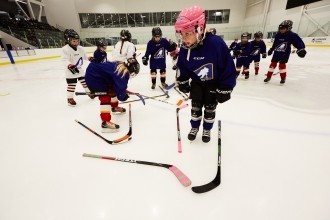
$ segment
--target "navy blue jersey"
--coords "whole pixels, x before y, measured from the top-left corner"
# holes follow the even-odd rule
[[[107,62],[107,53],[105,51],[97,50],[95,51],[93,56],[96,62],[98,63],[102,63]]]
[[[299,50],[305,48],[305,45],[301,38],[296,33],[289,31],[289,32],[284,34],[278,33],[276,34],[274,42],[271,48],[273,51],[274,49],[273,59],[278,60],[288,60],[291,53],[291,45],[292,45]]]
[[[190,79],[204,83],[216,83],[219,88],[234,88],[236,84],[236,71],[234,63],[229,50],[227,46],[223,40],[218,36],[207,33],[202,45],[200,45],[193,49],[180,48],[178,59],[177,66],[180,72],[179,81],[184,81]]]
[[[229,47],[230,50],[235,50],[236,47],[238,43],[234,41],[234,43],[233,41]]]
[[[161,38],[159,42],[155,42],[154,40],[150,40],[147,45],[146,54],[145,52],[145,57],[149,58],[150,55],[150,69],[166,69],[166,51],[167,51],[171,52],[169,43],[165,38]]]
[[[263,40],[258,41],[254,40],[250,42],[251,44],[251,51],[250,56],[251,54],[252,58],[257,56],[260,57],[260,54],[266,54],[266,45]]]
[[[96,92],[108,92],[110,86],[114,86],[114,89],[119,100],[122,102],[126,95],[126,91],[129,78],[129,72],[122,78],[122,74],[117,74],[116,70],[118,63],[114,62],[98,63],[91,62],[86,70],[85,80],[88,87],[91,91]]]

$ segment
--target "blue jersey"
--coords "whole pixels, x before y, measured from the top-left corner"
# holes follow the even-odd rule
[[[263,40],[258,41],[254,40],[250,42],[251,44],[251,51],[250,56],[252,56],[252,60],[254,57],[259,57],[260,59],[260,54],[266,54],[266,45]]]
[[[119,100],[122,102],[126,95],[126,91],[129,78],[129,72],[122,78],[122,74],[118,74],[116,70],[118,63],[114,62],[99,63],[91,62],[86,70],[85,80],[88,87],[91,91],[96,92],[108,92],[110,86],[114,86],[114,89]]]
[[[147,45],[146,54],[145,52],[145,57],[149,58],[150,55],[150,69],[166,69],[166,51],[167,51],[171,52],[169,43],[165,38],[161,38],[159,42],[155,42],[154,40],[150,40]]]
[[[97,50],[95,51],[93,56],[96,62],[98,63],[102,63],[107,62],[107,53],[105,51]]]
[[[233,41],[229,47],[230,50],[235,50],[236,47],[238,43],[234,41],[234,43]]]
[[[236,84],[236,72],[234,63],[229,50],[227,46],[223,40],[218,36],[207,33],[202,45],[200,45],[193,49],[180,48],[177,65],[179,69],[180,73],[179,77],[180,81],[184,81],[190,79],[190,77],[192,81],[198,81],[202,83],[216,83],[218,88],[234,88]]]
[[[296,50],[299,50],[305,48],[305,45],[301,38],[295,33],[290,31],[284,34],[278,33],[276,34],[274,42],[271,48],[274,52],[273,57],[274,60],[288,60],[291,53],[291,45],[292,45],[298,49]]]

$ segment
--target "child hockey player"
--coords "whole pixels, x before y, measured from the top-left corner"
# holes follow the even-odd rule
[[[97,48],[94,53],[93,56],[93,62],[102,63],[108,62],[107,61],[107,57],[106,46],[102,41],[98,41],[96,45],[97,47]]]
[[[152,30],[152,39],[148,42],[146,52],[142,59],[143,64],[147,66],[148,64],[149,56],[151,56],[150,61],[150,69],[152,84],[152,89],[155,89],[156,84],[157,70],[158,68],[160,71],[160,79],[162,87],[165,88],[167,87],[166,80],[166,51],[171,52],[175,50],[177,46],[176,43],[172,42],[171,44],[164,38],[162,38],[162,32],[160,28],[155,26]]]
[[[94,94],[97,93],[104,93],[104,95],[99,95],[98,97],[100,101],[100,115],[102,122],[101,127],[103,132],[117,132],[120,126],[112,122],[111,121],[111,116],[110,112],[112,95],[113,91],[117,94],[119,101],[126,101],[129,97],[126,93],[127,86],[130,74],[138,74],[139,70],[139,65],[136,59],[131,58],[127,60],[127,63],[123,62],[111,62],[101,63],[91,62],[88,67],[86,71],[86,82],[87,84]]]
[[[126,62],[128,59],[133,58],[135,59],[136,48],[135,48],[134,44],[130,42],[132,37],[130,32],[127,30],[123,29],[120,33],[120,38],[121,40],[117,42],[112,53],[111,61],[114,62]],[[118,114],[127,112],[125,108],[119,106],[118,100],[116,96],[116,94],[114,90],[113,89],[111,94],[112,96],[111,100],[112,112],[114,113],[118,113]]]
[[[246,32],[241,35],[241,41],[242,42],[238,43],[233,52],[236,58],[237,58],[236,65],[236,78],[238,77],[241,71],[242,66],[243,66],[243,70],[242,74],[245,75],[245,79],[248,79],[249,77],[249,67],[251,60],[250,56],[251,50],[251,44],[252,43],[248,42],[249,37],[247,32]]]
[[[254,34],[254,39],[255,40],[251,41],[251,51],[252,51],[250,55],[251,56],[251,60],[254,61],[255,73],[255,75],[258,75],[259,70],[260,54],[262,54],[262,58],[266,58],[267,57],[266,50],[266,46],[263,40],[262,39],[263,35],[262,32],[259,31]]]
[[[183,9],[179,15],[175,24],[176,33],[182,43],[178,58],[178,82],[180,91],[186,93],[190,92],[191,104],[191,118],[190,122],[192,127],[188,135],[188,139],[192,141],[196,138],[201,122],[204,108],[203,130],[202,141],[206,143],[210,141],[211,130],[215,121],[216,107],[218,103],[222,103],[228,101],[231,97],[231,92],[236,84],[235,67],[228,48],[224,41],[218,36],[206,32],[205,28],[206,17],[204,9],[198,6],[195,6]],[[191,83],[188,82],[191,78]]]
[[[89,97],[93,99],[94,95],[90,94],[90,91],[87,86],[85,82],[85,72],[83,68],[82,69],[83,60],[88,60],[85,52],[82,46],[79,45],[79,36],[74,30],[70,29],[66,29],[64,32],[64,36],[66,44],[62,49],[62,60],[65,66],[65,73],[67,85],[67,101],[69,106],[76,106],[76,103],[74,99],[74,94],[77,82],[78,80],[83,87],[86,93],[89,93]]]
[[[286,80],[286,63],[288,62],[291,52],[291,45],[297,48],[296,52],[300,58],[304,58],[306,54],[305,45],[301,38],[295,33],[291,31],[293,23],[291,20],[285,20],[279,25],[278,32],[275,37],[274,43],[268,52],[268,56],[271,56],[274,50],[274,52],[267,75],[267,78],[264,80],[265,84],[269,82],[276,67],[279,62],[279,70],[281,79],[280,84],[284,84]]]

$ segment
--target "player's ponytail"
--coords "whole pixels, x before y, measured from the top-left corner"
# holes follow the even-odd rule
[[[117,74],[122,76],[120,77],[123,78],[129,73],[129,71],[127,65],[128,64],[122,63],[118,63],[116,69]]]

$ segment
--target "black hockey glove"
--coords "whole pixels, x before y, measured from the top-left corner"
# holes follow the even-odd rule
[[[71,74],[79,73],[79,72],[78,68],[74,65],[73,64],[69,64],[68,67],[68,69],[73,73]]]
[[[266,52],[265,54],[264,52],[262,55],[262,58],[266,58],[267,56]]]
[[[126,101],[129,97],[129,96],[130,95],[126,94],[122,101]]]
[[[268,55],[269,56],[271,56],[273,52],[273,51],[272,47],[270,50],[269,48]]]
[[[241,51],[239,50],[234,50],[233,53],[235,57],[239,56],[241,53]]]
[[[143,55],[142,60],[143,65],[147,66],[148,64],[148,59],[145,55],[144,57]]]
[[[226,89],[218,88],[220,89],[216,89],[216,97],[218,102],[221,103],[228,101],[231,97],[231,95],[232,89]]]
[[[307,53],[305,49],[304,48],[302,49],[296,51],[298,52],[296,52],[299,57],[304,58],[306,54]]]
[[[169,52],[176,50],[177,46],[178,45],[174,42],[170,40],[169,43],[170,43]]]
[[[179,84],[179,90],[184,93],[189,93],[191,88],[189,82],[189,80],[185,80],[187,81],[178,82]]]

